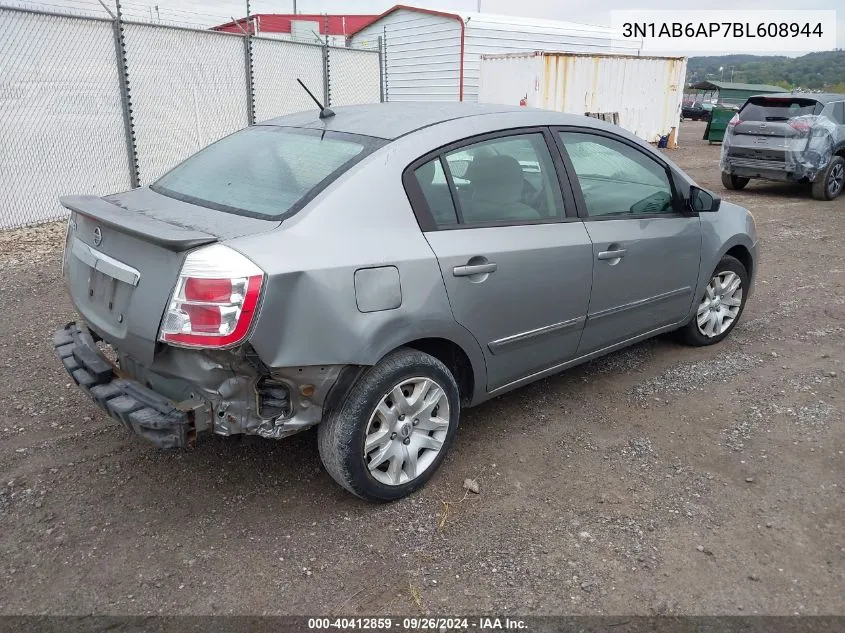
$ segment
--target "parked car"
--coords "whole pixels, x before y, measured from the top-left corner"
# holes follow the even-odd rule
[[[434,103],[353,106],[322,120],[313,113],[293,114],[239,131],[197,153],[150,186],[114,195],[64,197],[61,203],[71,211],[63,266],[69,292],[81,319],[56,332],[54,348],[73,380],[115,419],[160,447],[183,447],[205,432],[282,438],[318,424],[319,453],[329,474],[348,491],[372,501],[396,500],[421,486],[442,462],[456,433],[462,409],[657,334],[674,330],[691,345],[717,344],[733,330],[749,297],[756,268],[757,242],[752,214],[700,188],[664,155],[616,126],[587,117],[516,107]],[[113,364],[101,347],[117,356]]]
[[[845,94],[796,94],[786,93],[750,97],[729,123],[724,138],[721,160],[722,182],[727,189],[740,190],[752,179],[811,183],[813,196],[820,200],[832,200],[840,195],[845,185]]]
[[[682,107],[682,120],[690,119],[697,121],[705,121],[709,120],[712,108],[712,104],[705,104],[699,101],[684,103]]]

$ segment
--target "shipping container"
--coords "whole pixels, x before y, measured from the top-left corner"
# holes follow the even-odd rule
[[[637,136],[649,142],[658,142],[661,136],[669,136],[679,127],[687,60],[683,57],[671,57],[545,52],[536,52],[528,54],[482,55],[479,101],[483,103],[522,105],[576,114],[618,114],[618,124]]]
[[[478,102],[481,54],[527,52],[552,49],[588,53],[618,52],[633,53],[639,49],[640,41],[624,40],[610,28],[574,23],[481,13],[438,11],[401,5],[397,5],[352,34],[350,40],[351,46],[377,48],[380,36],[383,41],[386,96],[388,101],[461,101]]]

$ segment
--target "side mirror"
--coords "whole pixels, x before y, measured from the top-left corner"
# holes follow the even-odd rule
[[[688,202],[692,212],[717,212],[720,206],[721,199],[712,193],[696,186],[691,186]]]

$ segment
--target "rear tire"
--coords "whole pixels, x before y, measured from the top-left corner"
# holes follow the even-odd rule
[[[741,190],[749,183],[750,179],[729,174],[725,172],[722,172],[721,177],[722,184],[726,189],[733,190]]]
[[[812,185],[812,194],[814,198],[818,200],[829,201],[834,199],[839,196],[845,187],[845,159],[841,156],[833,156],[826,168],[817,180]]]
[[[682,341],[693,346],[705,346],[718,343],[728,336],[739,320],[744,309],[749,287],[748,273],[744,265],[734,257],[726,255],[720,261],[712,275],[708,285],[696,305],[696,312],[690,322],[678,331]]]
[[[456,381],[446,366],[436,358],[414,349],[400,348],[387,356],[361,376],[341,405],[328,415],[318,426],[318,445],[322,462],[333,479],[350,492],[368,501],[387,502],[405,497],[422,486],[439,467],[454,439],[460,417],[460,399]]]

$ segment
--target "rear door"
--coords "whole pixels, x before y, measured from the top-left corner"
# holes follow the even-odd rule
[[[592,268],[592,247],[583,223],[576,216],[572,195],[567,182],[562,195],[559,177],[564,177],[559,155],[549,151],[550,133],[544,129],[522,129],[470,139],[423,158],[406,169],[404,181],[424,233],[438,260],[455,319],[472,333],[484,351],[488,377],[488,392],[572,358],[576,352],[587,310]]]
[[[690,309],[700,265],[701,229],[699,218],[681,213],[682,200],[676,192],[668,167],[650,152],[616,135],[582,128],[562,128],[557,132],[564,158],[572,177],[576,200],[592,242],[593,270],[592,289],[587,320],[578,351],[579,356],[605,348],[667,325],[682,322]]]

